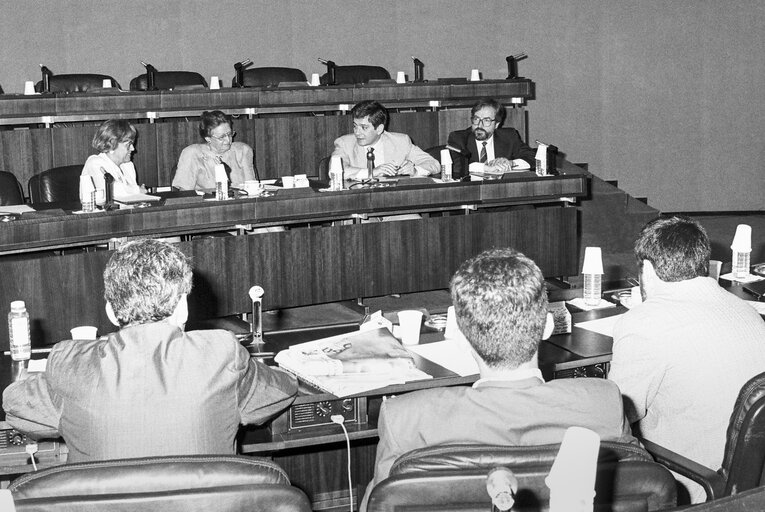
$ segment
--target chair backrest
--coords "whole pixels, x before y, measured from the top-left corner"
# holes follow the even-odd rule
[[[208,85],[204,77],[200,73],[189,71],[156,71],[154,86],[160,90],[167,90],[182,87],[202,87],[206,88]],[[130,81],[129,88],[133,91],[145,91],[147,88],[147,74],[138,75]]]
[[[276,87],[282,82],[308,82],[305,73],[299,69],[286,67],[258,67],[247,69],[243,71],[243,79],[245,87]],[[236,86],[236,77],[232,81],[232,86]]]
[[[98,510],[117,510],[146,511],[152,510],[219,511],[268,510],[287,512],[308,512],[311,508],[306,495],[290,485],[287,476],[279,466],[267,459],[230,455],[197,455],[199,456],[157,457],[91,462],[68,464],[25,475],[13,481],[9,487],[20,511],[44,510],[48,511],[69,510],[93,511]]]
[[[372,80],[383,80],[391,78],[389,72],[384,68],[379,66],[359,65],[350,65],[346,66],[336,66],[335,71],[335,80],[336,84],[357,84],[366,83]],[[325,86],[328,82],[328,73],[325,73],[320,79],[320,83]]]
[[[50,92],[86,92],[93,89],[103,90],[103,81],[107,79],[111,81],[112,87],[119,89],[120,87],[119,83],[111,76],[99,74],[58,74],[50,76]],[[42,81],[38,81],[35,85],[35,92],[42,92]]]
[[[370,496],[367,511],[372,512],[432,509],[467,510],[490,509],[491,501],[486,489],[486,476],[491,469],[501,466],[511,469],[520,483],[516,499],[520,509],[546,509],[549,501],[549,490],[544,482],[561,445],[554,445],[516,447],[473,445],[445,445],[419,449],[404,455],[395,462],[389,477],[374,488]],[[676,505],[676,490],[674,477],[666,468],[654,462],[645,450],[637,446],[618,443],[602,442],[600,451],[595,486],[595,510],[645,511],[662,510]]]
[[[28,188],[30,199],[32,204],[39,203],[62,202],[75,202],[79,201],[79,179],[83,166],[79,164],[51,168],[31,177],[28,183]]]
[[[727,481],[723,497],[757,487],[765,485],[765,405],[765,373],[761,373],[748,381],[742,388],[735,403],[727,431],[726,445],[721,470]]]
[[[9,205],[18,205],[24,203],[23,189],[16,178],[15,175],[9,172],[0,171],[0,206]]]

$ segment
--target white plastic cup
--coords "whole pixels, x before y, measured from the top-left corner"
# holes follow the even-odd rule
[[[103,79],[102,82],[102,88],[110,88],[112,87],[112,83],[111,79]]]
[[[312,73],[311,78],[310,85],[313,86],[319,86],[320,84],[320,78],[319,73]]]
[[[721,271],[722,262],[718,260],[709,260],[709,271],[708,273],[710,277],[717,281],[719,279]]]
[[[96,190],[91,176],[87,175],[81,175],[80,178],[79,191],[79,195],[82,207],[82,211],[87,212],[91,212],[95,210],[96,196]]]
[[[258,195],[263,192],[264,186],[260,181],[256,180],[248,180],[243,183],[243,187],[249,196],[254,196]]]
[[[97,327],[93,326],[78,326],[71,329],[70,332],[73,340],[93,340],[97,339]]]
[[[417,310],[405,310],[398,312],[401,340],[404,345],[415,345],[419,343],[419,339],[422,321],[423,313]]]
[[[471,70],[470,81],[480,81],[480,73],[478,69],[473,69]]]
[[[24,90],[24,95],[33,95],[35,94],[34,83],[33,81],[25,81]]]
[[[294,176],[282,176],[282,180],[283,188],[294,188],[295,184]]]
[[[396,83],[401,84],[402,84],[406,83],[406,79],[405,72],[403,71],[399,71],[397,72]]]
[[[209,84],[209,89],[214,90],[216,90],[220,89],[220,84],[219,77],[217,76],[211,76]]]

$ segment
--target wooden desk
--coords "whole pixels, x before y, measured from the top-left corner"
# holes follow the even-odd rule
[[[63,211],[24,215],[19,220],[0,224],[0,304],[8,304],[13,300],[25,300],[31,317],[33,346],[49,345],[67,337],[69,329],[77,325],[97,325],[101,334],[114,329],[104,314],[102,273],[111,251],[98,246],[115,237],[119,239],[147,236],[185,236],[179,247],[194,260],[194,288],[190,297],[190,318],[197,320],[247,312],[251,306],[246,292],[256,283],[265,288],[264,309],[274,309],[384,295],[446,288],[452,274],[463,260],[493,246],[513,246],[535,260],[546,276],[577,275],[577,209],[561,206],[561,198],[587,195],[587,178],[573,168],[560,176],[540,178],[530,174],[503,181],[417,185],[343,191],[283,190],[273,197],[73,215]],[[394,222],[342,223],[338,221],[408,212],[423,213],[423,218]],[[290,228],[283,232],[250,234],[239,226],[252,227],[282,225]],[[186,235],[234,230],[243,236],[190,237]],[[497,212],[494,206],[536,204],[537,208]],[[7,324],[0,321],[0,349],[8,350]],[[446,210],[458,214],[437,216],[426,215]],[[54,254],[53,249],[67,249],[61,254]]]

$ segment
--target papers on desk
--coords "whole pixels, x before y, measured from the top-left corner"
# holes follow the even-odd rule
[[[115,201],[124,204],[132,204],[149,202],[160,201],[161,197],[158,196],[140,193],[135,194],[131,194],[125,195],[115,196]]]
[[[45,372],[47,365],[47,359],[31,359],[28,361],[27,372]]]
[[[746,277],[740,278],[734,277],[733,272],[720,275],[720,279],[723,279],[743,283],[750,283],[760,281],[764,279],[764,278],[758,275],[749,273]]]
[[[615,315],[609,317],[601,318],[593,320],[577,323],[574,325],[577,327],[589,330],[606,336],[613,337],[613,333],[614,327],[617,321],[622,315]]]
[[[479,373],[478,365],[465,344],[453,339],[448,339],[443,341],[416,345],[408,346],[409,350],[461,376],[475,375]]]
[[[367,331],[343,334],[293,346],[278,353],[274,358],[280,367],[294,374],[303,381],[313,385],[322,390],[340,397],[352,395],[395,384],[401,384],[411,381],[431,379],[431,376],[415,367],[412,357],[393,336],[388,330],[383,328]]]
[[[28,212],[32,212],[36,211],[31,207],[27,205],[5,205],[0,207],[0,212],[2,213],[15,214],[19,214]]]

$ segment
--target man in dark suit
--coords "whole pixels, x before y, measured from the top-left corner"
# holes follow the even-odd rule
[[[457,178],[467,175],[469,170],[463,167],[474,162],[482,162],[501,171],[508,171],[512,168],[511,161],[515,159],[521,159],[527,162],[533,170],[535,163],[535,151],[523,142],[518,132],[512,128],[500,128],[505,117],[505,109],[499,102],[490,98],[485,98],[476,103],[471,109],[471,126],[463,130],[451,132],[448,138],[448,145],[462,154],[467,161],[467,165],[463,163],[463,159],[453,157],[453,176]]]
[[[621,394],[618,387],[605,379],[562,379],[545,382],[538,367],[537,358],[539,342],[551,334],[554,324],[547,310],[547,296],[542,272],[531,259],[512,249],[492,249],[463,263],[450,282],[457,323],[479,368],[480,379],[472,385],[428,389],[390,398],[382,403],[378,423],[379,437],[374,478],[367,490],[387,477],[395,459],[412,450],[428,446],[459,443],[489,444],[515,446],[560,443],[568,426],[578,426],[592,429],[605,441],[636,443],[624,414]]]

